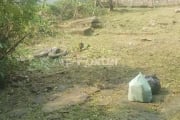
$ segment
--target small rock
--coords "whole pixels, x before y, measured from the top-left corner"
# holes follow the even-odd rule
[[[172,23],[175,24],[178,22],[174,20],[173,19]]]
[[[97,18],[96,17],[93,21],[92,19],[91,26],[93,28],[102,28],[103,26],[102,22]]]
[[[90,27],[90,28],[85,29],[83,34],[87,36],[89,36],[93,34],[94,30],[94,29]]]
[[[144,38],[142,39],[140,40],[142,41],[153,41],[150,39]]]

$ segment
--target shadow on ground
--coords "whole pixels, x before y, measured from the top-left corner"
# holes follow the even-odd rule
[[[144,71],[139,68],[133,68],[126,66],[97,66],[85,67],[76,65],[65,68],[61,66],[54,71],[52,70],[48,75],[41,72],[37,73],[39,72],[29,74],[30,78],[30,82],[27,83],[20,87],[10,88],[11,90],[7,90],[2,96],[4,95],[3,103],[0,104],[1,108],[0,118],[2,119],[6,118],[16,120],[36,120],[43,120],[41,119],[53,120],[102,120],[100,119],[111,120],[109,119],[116,120],[122,119],[125,120],[162,120],[159,109],[159,102],[163,101],[165,95],[160,97],[161,101],[157,101],[153,103],[146,104],[142,103],[134,103],[128,102],[127,98],[128,88],[128,82],[141,71]],[[11,91],[13,89],[15,94]],[[9,95],[6,98],[5,95]]]

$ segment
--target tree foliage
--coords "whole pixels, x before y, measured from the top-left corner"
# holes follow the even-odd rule
[[[28,28],[31,20],[33,20],[34,15],[36,8],[36,4],[37,0],[15,0],[17,1],[11,0],[5,0],[0,3],[0,25],[0,59],[1,59],[6,56],[7,52],[8,49],[14,45],[13,43],[15,43],[20,39],[26,34],[28,33],[30,29]]]
[[[8,72],[12,69],[8,68],[11,67],[11,63],[9,58],[8,57],[15,49],[20,42],[25,38],[30,31],[30,25],[34,18],[37,6],[37,0],[1,0],[0,5],[0,48],[0,67],[1,65],[0,72],[0,82],[2,82],[7,72]]]
[[[106,11],[101,8],[96,6],[95,1],[96,0],[60,0],[56,3],[52,5],[48,5],[46,4],[46,0],[1,0],[0,3],[0,58],[0,83],[2,86],[2,80],[4,80],[5,76],[14,69],[13,66],[14,62],[17,65],[15,61],[11,55],[15,50],[18,45],[30,34],[33,35],[40,35],[44,34],[49,35],[54,35],[53,29],[54,30],[53,24],[58,23],[57,21],[62,20],[74,19],[89,16],[104,14],[105,12]]]

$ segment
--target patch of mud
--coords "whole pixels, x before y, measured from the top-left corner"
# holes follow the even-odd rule
[[[87,87],[77,86],[73,88],[72,88],[60,93],[57,93],[49,97],[49,101],[44,105],[42,109],[44,113],[45,112],[51,112],[55,111],[64,107],[70,106],[78,104],[82,104],[83,103],[94,93],[98,91],[99,91],[99,89],[95,87]]]

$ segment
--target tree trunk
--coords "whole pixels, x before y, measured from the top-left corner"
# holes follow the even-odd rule
[[[109,3],[110,11],[112,11],[114,7],[113,4],[113,0],[109,0]]]
[[[100,6],[101,8],[105,8],[104,7],[101,2],[100,0],[96,0],[96,6]]]

